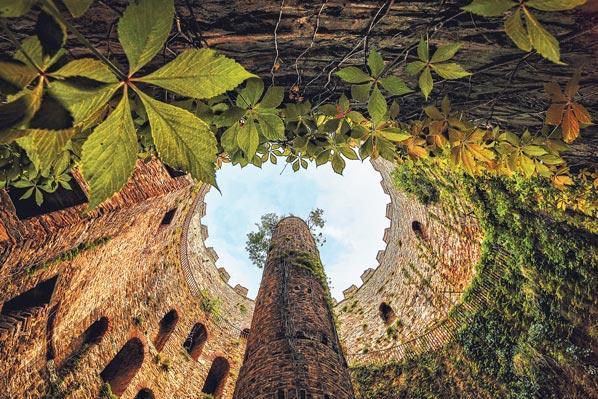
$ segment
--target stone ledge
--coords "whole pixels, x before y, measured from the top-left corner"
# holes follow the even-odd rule
[[[375,271],[375,269],[373,268],[368,268],[362,273],[360,277],[362,281],[362,283],[364,283],[371,278]]]
[[[226,271],[227,270],[223,267],[218,268],[218,269],[220,276],[224,282],[228,283],[230,279],[230,274]]]
[[[238,284],[233,288],[235,292],[242,296],[247,297],[248,293],[248,289],[239,284]]]

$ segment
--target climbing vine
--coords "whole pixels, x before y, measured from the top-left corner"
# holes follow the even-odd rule
[[[96,49],[52,0],[21,0],[0,2],[1,26],[16,50],[12,58],[0,62],[0,185],[24,189],[23,198],[34,197],[39,205],[45,195],[61,187],[70,189],[71,171],[78,167],[89,187],[91,210],[123,188],[132,174],[137,159],[156,156],[171,167],[190,173],[193,178],[216,186],[215,171],[224,161],[243,166],[286,161],[294,171],[330,162],[335,172],[342,173],[348,160],[382,157],[391,161],[430,159],[470,175],[541,177],[561,188],[575,184],[562,155],[582,128],[592,123],[588,111],[575,99],[582,70],[578,70],[562,92],[557,82],[547,82],[546,91],[551,102],[542,130],[514,132],[492,123],[468,120],[465,111],[455,108],[447,96],[441,101],[433,97],[435,84],[448,80],[467,79],[476,73],[454,59],[463,45],[459,43],[437,43],[427,35],[415,43],[417,58],[405,57],[404,65],[394,59],[387,63],[376,49],[370,49],[364,68],[353,66],[337,69],[335,75],[350,87],[334,102],[312,104],[299,95],[295,86],[286,94],[284,88],[273,85],[266,88],[263,81],[236,62],[208,48],[188,48],[157,69],[152,62],[168,40],[174,17],[174,1],[140,0],[128,5],[117,24],[118,37],[129,64],[126,69]],[[533,11],[551,12],[567,10],[583,4],[586,0],[512,1],[475,0],[462,10],[487,17],[505,17],[505,32],[522,51],[535,51],[554,63],[561,64],[558,41],[539,23]],[[12,18],[21,18],[33,12],[37,19],[34,35],[19,41],[8,25]],[[402,97],[416,93],[421,92],[423,117],[401,115],[399,103]],[[68,33],[75,37],[94,57],[72,59],[65,48]],[[84,14],[93,1],[63,0],[74,19]],[[409,86],[408,77],[417,77],[417,88]],[[284,103],[285,96],[295,102]]]

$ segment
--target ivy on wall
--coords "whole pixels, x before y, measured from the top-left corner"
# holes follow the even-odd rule
[[[472,292],[475,286],[492,287],[484,292],[487,305],[470,312],[457,334],[457,338],[438,351],[408,359],[401,363],[356,367],[353,374],[362,398],[447,398],[462,397],[547,398],[592,397],[595,393],[598,371],[595,360],[596,339],[592,322],[598,309],[594,292],[598,280],[596,247],[598,226],[594,218],[579,212],[569,214],[567,219],[554,207],[547,212],[538,208],[538,203],[521,194],[532,192],[539,187],[547,192],[560,190],[544,187],[535,181],[520,181],[515,185],[511,179],[499,178],[482,179],[446,172],[431,171],[423,174],[423,169],[404,164],[394,173],[398,188],[409,187],[415,197],[427,200],[430,186],[436,188],[441,205],[458,194],[460,200],[470,203],[484,231],[484,241],[481,260],[476,269],[476,275],[463,300],[467,302],[474,300]]]

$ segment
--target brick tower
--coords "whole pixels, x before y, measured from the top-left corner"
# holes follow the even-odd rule
[[[355,399],[346,362],[340,346],[332,313],[328,300],[329,296],[326,280],[314,240],[305,222],[297,217],[288,217],[279,222],[273,234],[271,245],[258,294],[244,361],[236,385],[233,399]]]

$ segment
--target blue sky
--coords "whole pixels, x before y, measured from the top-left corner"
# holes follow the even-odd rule
[[[214,247],[219,256],[218,266],[224,266],[231,275],[231,286],[239,283],[249,289],[249,297],[254,298],[259,287],[262,271],[249,261],[245,248],[246,234],[255,229],[255,224],[263,213],[293,214],[306,219],[312,208],[323,208],[326,225],[323,231],[328,241],[319,249],[325,269],[332,282],[332,295],[338,300],[342,299],[342,291],[352,284],[360,285],[360,275],[367,268],[376,266],[376,253],[386,246],[382,240],[385,227],[389,227],[389,220],[385,218],[385,208],[390,199],[382,190],[380,185],[381,175],[373,169],[370,162],[348,161],[343,177],[334,173],[328,163],[317,168],[313,165],[294,174],[289,166],[283,171],[284,164],[266,165],[261,169],[251,166],[241,169],[237,166],[225,165],[217,174],[217,180],[223,194],[211,189],[206,198],[208,212],[201,223],[208,225],[209,235],[206,245]]]

